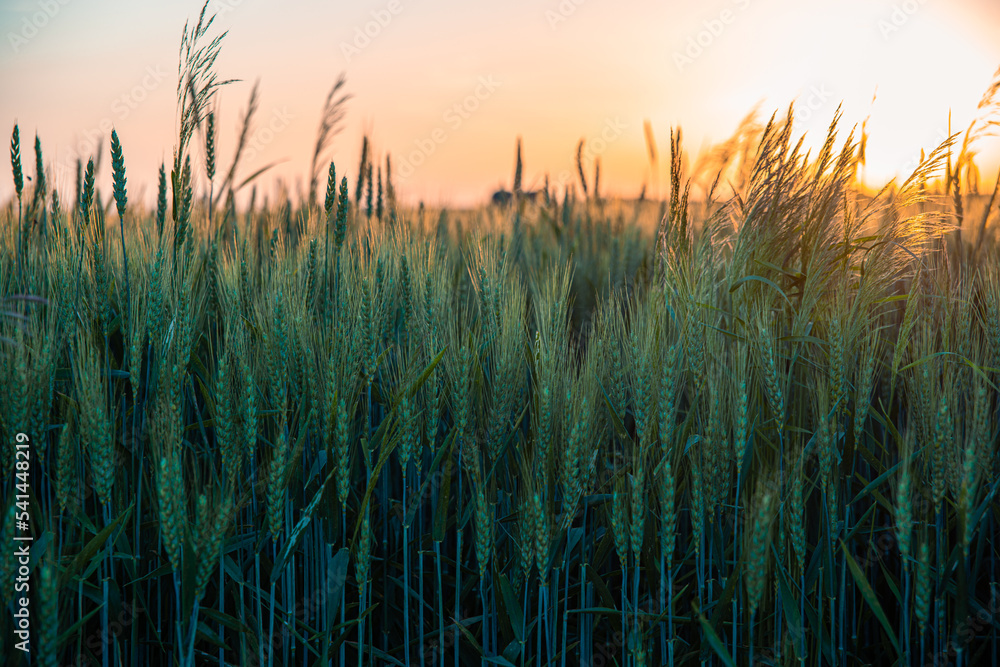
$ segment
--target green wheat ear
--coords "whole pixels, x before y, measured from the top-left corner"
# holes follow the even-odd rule
[[[20,153],[19,128],[17,124],[15,124],[12,135],[10,149],[13,176],[16,193],[18,198],[21,199],[23,188],[23,176]]]
[[[327,189],[324,204],[324,208],[328,221],[330,220],[336,200],[336,190],[337,186],[336,179],[336,171],[334,162],[331,160],[329,167]]]
[[[12,135],[10,151],[11,155],[12,169],[18,201],[18,217],[16,255],[16,259],[18,282],[21,278],[23,245],[22,244],[22,213],[21,209],[22,205],[23,177],[20,154],[19,127],[15,124]]]
[[[80,231],[82,236],[89,224],[90,218],[90,210],[93,203],[95,186],[95,168],[93,158],[89,158],[84,177],[84,184],[80,202],[79,203],[84,223]]]
[[[383,217],[383,183],[381,166],[378,166],[377,177],[376,212],[376,216],[379,221],[381,221]]]
[[[918,551],[916,584],[914,596],[914,613],[917,620],[920,633],[924,632],[929,617],[932,589],[930,558],[930,551],[928,541],[925,537],[921,543]]]
[[[35,188],[33,196],[33,205],[38,206],[40,201],[43,208],[47,192],[47,185],[44,167],[43,153],[40,139],[36,133],[34,145],[36,175]]]
[[[166,180],[165,165],[161,162],[159,173],[157,203],[156,216],[155,218],[158,237],[162,237],[162,232],[164,225],[166,216],[167,200]]]
[[[127,206],[126,173],[122,149],[116,130],[113,130],[111,137],[111,154],[113,174],[113,193],[120,220],[124,218]]]
[[[111,153],[113,173],[113,193],[119,217],[119,223],[122,257],[125,275],[126,299],[126,321],[130,320],[131,296],[128,263],[124,233],[124,222],[127,204],[126,177],[124,159],[121,145],[116,130],[113,130],[111,140]]]
[[[391,160],[390,155],[386,154],[385,187],[386,204],[390,209],[390,215],[394,215],[395,196],[392,184],[392,179]]]
[[[338,203],[337,218],[335,233],[335,241],[337,250],[340,250],[346,237],[347,221],[347,212],[349,204],[347,178],[343,177],[341,181]]]
[[[365,184],[366,168],[369,159],[368,155],[369,145],[368,137],[366,134],[363,139],[358,176],[356,187],[356,204],[360,206]]]
[[[372,216],[373,210],[373,177],[372,164],[369,160],[366,167],[366,216],[369,220]]]
[[[206,170],[209,181],[214,179],[216,168],[215,142],[216,138],[215,117],[214,112],[210,112],[207,117],[206,138]]]

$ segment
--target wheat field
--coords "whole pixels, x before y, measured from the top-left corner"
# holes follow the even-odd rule
[[[10,143],[16,195],[0,212],[1,503],[0,601],[14,612],[25,570],[30,587],[30,652],[21,650],[14,613],[0,617],[0,654],[5,665],[173,665],[884,665],[1000,665],[998,382],[1000,375],[1000,261],[994,194],[979,194],[967,131],[929,154],[911,178],[871,194],[857,186],[866,138],[835,119],[820,153],[807,155],[792,130],[793,110],[762,123],[744,155],[723,155],[713,169],[734,185],[693,201],[679,129],[671,137],[671,190],[665,200],[603,198],[580,169],[580,189],[521,196],[519,174],[507,205],[456,211],[402,206],[395,195],[390,156],[374,156],[366,139],[356,171],[320,160],[343,110],[343,80],[336,83],[324,110],[307,197],[237,206],[239,150],[228,171],[217,163],[214,60],[222,46],[204,13],[184,34],[178,144],[158,175],[133,168],[116,133],[103,149],[114,179],[110,194],[96,188],[95,159],[80,163],[73,193],[48,187],[41,141],[35,139],[33,171],[16,125]],[[25,567],[12,548],[24,511],[31,518],[31,558]],[[130,201],[128,195],[140,183],[158,183],[155,210]],[[241,128],[252,124],[253,98]]]

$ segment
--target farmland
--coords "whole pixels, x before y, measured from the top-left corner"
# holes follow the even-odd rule
[[[48,186],[42,143],[29,149],[16,125],[10,142],[15,195],[0,212],[1,514],[0,654],[7,665],[27,664],[18,631],[29,627],[31,664],[179,665],[695,665],[1000,664],[998,381],[1000,374],[1000,272],[995,189],[978,193],[969,127],[930,152],[909,179],[869,193],[858,184],[867,137],[836,117],[819,152],[807,155],[793,130],[793,108],[755,126],[745,152],[723,153],[714,166],[721,179],[692,198],[681,130],[671,132],[670,189],[663,199],[605,197],[580,165],[577,187],[522,195],[520,160],[506,205],[457,210],[404,205],[394,188],[392,159],[365,146],[352,166],[316,159],[305,196],[245,203],[234,171],[217,156],[214,57],[221,45],[201,21],[184,35],[177,144],[158,174],[137,168],[116,132],[102,148],[113,188],[100,191],[94,158],[79,161],[75,192]],[[342,80],[329,96],[315,152],[319,157],[341,112]],[[129,198],[139,183],[157,183],[155,208]],[[23,596],[30,598],[30,623],[18,623]],[[18,560],[19,539],[32,545],[27,563]]]

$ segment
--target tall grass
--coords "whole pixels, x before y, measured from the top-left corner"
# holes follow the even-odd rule
[[[40,557],[32,561],[36,655],[45,664],[394,664],[921,664],[944,655],[959,665],[999,664],[997,380],[1000,369],[1000,281],[995,226],[958,237],[958,218],[984,203],[948,178],[946,198],[935,195],[934,174],[955,171],[948,141],[905,184],[865,196],[853,182],[862,155],[853,134],[838,144],[838,115],[818,156],[806,156],[791,131],[792,111],[762,127],[731,199],[690,207],[679,131],[672,136],[672,187],[668,202],[614,202],[580,182],[588,199],[441,214],[438,225],[397,204],[386,157],[386,216],[371,215],[373,153],[366,137],[353,198],[331,163],[323,209],[317,204],[318,156],[307,200],[283,210],[236,209],[233,164],[216,198],[214,152],[205,179],[190,168],[189,138],[203,123],[214,138],[211,92],[221,85],[210,71],[222,38],[199,47],[212,22],[203,16],[185,38],[188,74],[179,91],[182,126],[169,183],[161,167],[156,211],[127,203],[125,147],[114,134],[110,149],[120,233],[108,235],[91,160],[76,207],[60,212],[55,188],[21,196],[5,208],[0,266],[3,457],[4,517],[14,516],[14,434],[31,437],[32,524]],[[3,616],[0,649],[6,664],[20,664],[10,616]],[[0,595],[10,604],[16,567],[9,548],[0,559]],[[339,81],[327,102],[317,157],[337,122]],[[20,176],[17,128],[11,154]]]

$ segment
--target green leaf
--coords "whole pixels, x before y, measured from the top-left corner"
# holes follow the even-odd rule
[[[497,466],[504,460],[504,456],[516,437],[519,433],[520,425],[527,413],[531,403],[530,402],[525,404],[518,418],[514,423],[510,425],[510,431],[507,436],[503,445],[499,451],[484,481],[487,483],[492,480],[495,474]]]
[[[370,653],[372,657],[378,658],[383,661],[396,665],[399,667],[405,667],[404,663],[380,650],[373,646],[369,646],[365,649]],[[372,664],[378,664],[374,660]]]
[[[822,347],[829,347],[829,343],[826,341],[816,337],[807,335],[802,335],[800,336],[791,336],[779,337],[779,340],[784,342],[805,343],[812,343]]]
[[[698,612],[696,603],[692,601],[693,606],[704,635],[710,646],[723,663],[729,667],[736,667],[735,663],[721,640],[715,630],[702,613]]]
[[[196,587],[198,567],[198,560],[190,533],[186,532],[182,544],[181,569],[180,576],[184,628],[189,626],[191,616],[194,612]]]
[[[328,605],[338,604],[345,584],[347,579],[347,574],[350,557],[350,549],[346,546],[341,548],[333,558],[328,566],[328,575],[333,578],[334,582],[329,588],[327,592]]]
[[[377,463],[371,474],[368,485],[359,508],[357,519],[351,542],[354,543],[360,530],[364,515],[367,510],[369,502],[383,468],[388,461],[390,455],[399,442],[399,437],[390,439],[382,445]],[[383,421],[383,427],[390,421],[388,418]],[[383,432],[383,428],[379,428],[379,433]]]
[[[790,271],[768,261],[759,259],[754,259],[755,263],[766,268],[770,269],[791,279],[800,280],[806,277],[805,275],[799,271]]]
[[[498,602],[502,600],[502,603],[510,620],[512,630],[518,643],[523,642],[523,627],[524,619],[520,600],[514,591],[504,573],[498,573],[496,577],[496,581],[499,585],[501,596]]]
[[[846,543],[841,540],[842,553],[858,588],[866,602],[873,612],[887,634],[898,655],[900,653],[899,642],[892,627],[881,606],[875,593],[866,579],[863,572],[848,551]]]
[[[378,608],[377,603],[367,608],[356,618],[345,621],[345,623],[334,626],[331,631],[338,631],[338,635],[331,644],[330,649],[331,652],[337,652],[341,644],[351,637],[356,636],[356,632],[353,628],[364,620]]]
[[[481,645],[476,640],[472,632],[462,624],[456,622],[455,625],[472,646],[475,650],[478,656],[482,657],[483,653]],[[457,642],[454,650],[458,651]]]
[[[877,558],[879,565],[883,573],[884,579],[896,599],[897,604],[903,604],[902,597],[895,576],[886,567],[884,560],[883,558]]]
[[[203,622],[199,621],[197,625],[197,636],[215,646],[215,647],[224,649],[228,647],[222,640],[220,636],[213,631]]]
[[[802,648],[801,635],[805,633],[804,621],[800,616],[800,609],[797,603],[801,597],[801,591],[794,591],[791,585],[785,568],[779,564],[776,570],[778,577],[778,583],[781,593],[781,601],[783,612],[786,616],[789,630],[794,639],[793,644],[793,649],[797,657],[802,657],[801,652]]]
[[[235,632],[243,634],[253,634],[252,630],[238,619],[210,607],[201,607],[199,613],[207,619],[219,623]]]
[[[878,487],[881,483],[885,481],[898,469],[902,462],[898,462],[893,466],[877,477],[869,482],[855,497],[850,504],[856,503],[870,493],[874,489]]]
[[[742,570],[745,565],[745,553],[741,553],[741,557],[732,571],[727,578],[726,586],[719,601],[715,605],[715,609],[712,614],[711,623],[713,627],[717,626],[722,619],[722,615],[729,606],[735,594],[737,584],[740,579],[740,575]]]
[[[516,661],[520,657],[523,650],[523,646],[522,641],[516,640],[509,643],[502,653],[504,657],[512,662]]]
[[[601,383],[602,396],[610,414],[615,430],[623,441],[630,442],[631,438],[624,426],[616,409],[611,402],[609,396]]]
[[[1000,391],[996,384],[992,382],[985,371],[994,369],[984,369],[965,357],[949,351],[940,351],[928,355],[902,367],[897,371],[900,373],[928,362],[937,357],[956,357],[958,361],[970,367],[985,382],[996,391]]]
[[[59,586],[62,589],[85,564],[100,560],[94,557],[113,533],[129,516],[134,506],[134,500],[119,516],[110,523],[93,538],[87,544],[74,559],[62,575]]]
[[[61,646],[70,638],[76,636],[84,625],[95,615],[102,610],[102,606],[98,606],[87,613],[75,623],[63,632],[58,638],[56,642],[56,646]]]
[[[793,305],[783,290],[779,286],[769,279],[760,276],[750,275],[735,282],[728,292],[732,293],[742,285],[749,281],[758,281],[773,288],[791,307]]]
[[[301,537],[311,520],[313,513],[321,500],[327,484],[334,476],[336,469],[332,469],[322,483],[307,507],[303,511],[299,520],[291,532],[282,551],[276,561],[271,573],[271,584],[275,583],[281,578],[287,559],[296,548]]]
[[[615,613],[609,614],[611,623],[614,630],[621,631],[621,611],[615,608],[615,600],[610,590],[597,571],[597,567],[586,567],[588,578],[594,585],[595,589],[601,601],[610,609]]]
[[[446,344],[433,360],[432,359],[421,373],[408,388],[408,396],[411,398],[416,394],[442,359],[448,347]],[[395,408],[399,401],[399,397],[392,407]]]
[[[148,579],[154,579],[169,575],[173,571],[169,563],[154,570],[127,583],[126,586],[130,586]]]
[[[425,496],[430,485],[437,477],[437,471],[440,463],[451,450],[455,439],[449,436],[443,445],[439,447],[432,462],[424,474],[425,476],[418,493],[411,499],[403,520],[403,526],[407,528],[412,525],[416,513]]]
[[[385,441],[385,433],[396,420],[389,418],[395,413],[400,401],[401,395],[391,407],[389,412],[382,421],[371,441],[370,446],[377,442],[382,442],[379,458],[372,473],[360,507],[352,538],[352,543],[356,540],[363,518],[363,514],[366,510],[382,469],[388,461],[389,457],[399,442],[398,436]],[[409,390],[411,395],[417,391],[443,357],[447,347],[446,345],[441,351],[428,365],[421,374],[411,385]]]
[[[234,191],[238,191],[265,172],[283,162],[288,160],[279,160],[270,163],[262,167],[250,175],[237,186]],[[175,199],[176,201],[176,194]]]
[[[286,489],[291,485],[293,475],[297,470],[305,447],[306,437],[310,431],[310,426],[315,413],[311,409],[304,423],[300,422],[298,430],[299,432],[298,437],[290,456],[287,461],[284,485]]]
[[[437,509],[432,528],[432,538],[434,542],[441,543],[444,539],[447,525],[448,507],[450,496],[451,479],[453,472],[454,465],[452,456],[448,456],[445,460],[444,467],[442,473],[442,479],[439,491]],[[456,433],[453,429],[448,437],[449,441],[453,441]],[[451,443],[446,443],[447,449],[451,447]]]

